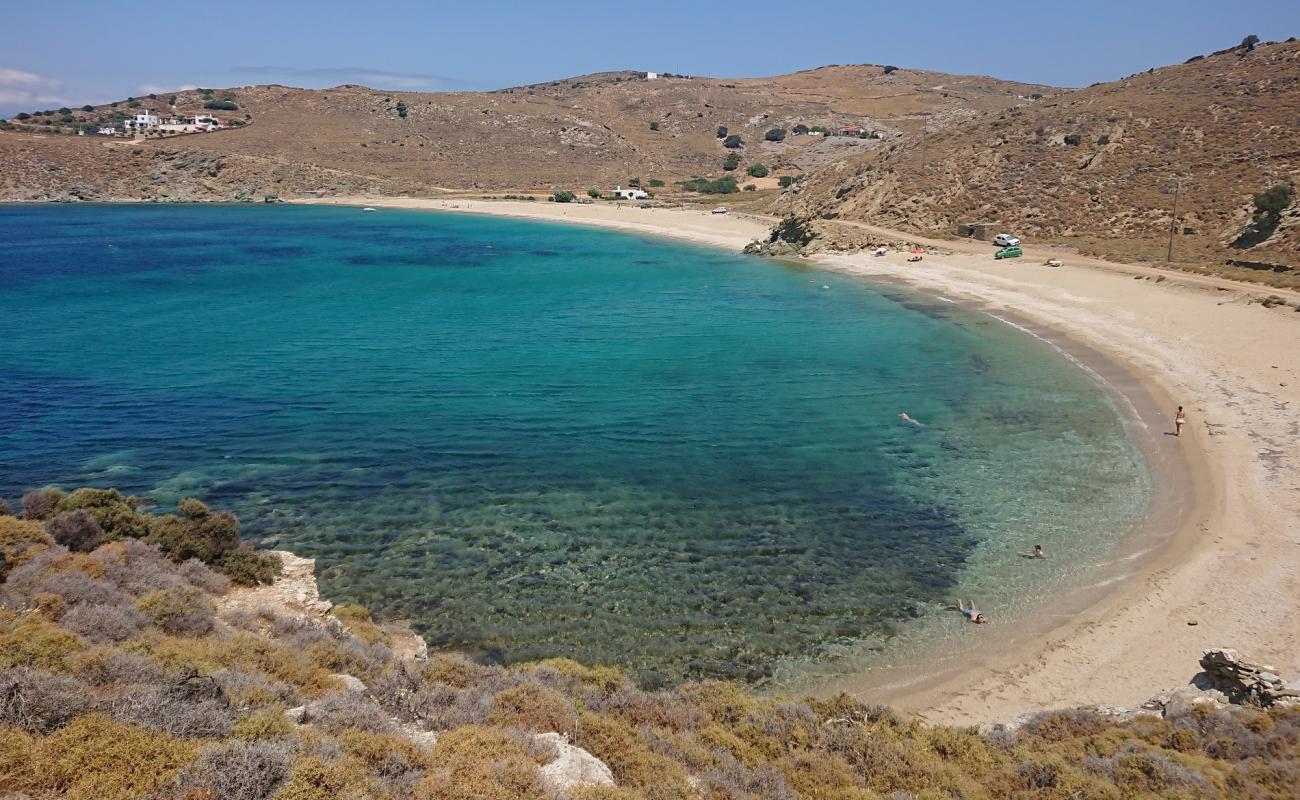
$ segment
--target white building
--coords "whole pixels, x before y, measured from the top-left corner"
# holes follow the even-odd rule
[[[207,115],[194,115],[167,120],[159,125],[158,129],[163,133],[174,134],[208,132],[219,129],[221,125],[217,118]]]
[[[128,131],[142,131],[152,129],[158,127],[161,119],[149,111],[143,113],[139,113],[127,118],[123,124]]]
[[[647,80],[653,80],[659,78],[659,73],[655,72],[646,72],[645,74]]]
[[[98,135],[113,136],[117,134],[117,129],[113,127],[102,127],[97,130]]]
[[[631,200],[641,200],[648,199],[649,195],[643,190],[636,188],[626,188],[617,187],[610,193],[614,199]]]

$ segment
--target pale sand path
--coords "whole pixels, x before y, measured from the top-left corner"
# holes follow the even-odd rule
[[[1187,683],[1202,648],[1231,645],[1292,675],[1300,673],[1300,367],[1300,314],[1289,308],[1265,309],[1249,300],[1275,293],[1295,303],[1297,294],[1211,278],[1089,260],[1046,249],[1028,248],[1024,259],[995,262],[987,244],[943,241],[931,243],[957,252],[910,265],[899,252],[878,259],[865,254],[816,256],[814,261],[832,270],[905,282],[925,292],[976,303],[1040,323],[1054,333],[1090,347],[1134,373],[1161,404],[1187,406],[1189,423],[1182,439],[1156,437],[1154,446],[1180,449],[1197,497],[1180,534],[1115,591],[1028,647],[975,655],[963,678],[905,694],[863,686],[861,694],[894,703],[934,721],[969,724],[1008,720],[1027,710],[1093,704],[1136,704],[1162,689]],[[765,234],[771,219],[739,215],[713,216],[704,211],[527,202],[365,198],[340,198],[326,203],[470,212],[594,225],[668,236],[735,249]],[[882,229],[859,226],[891,239],[926,240]],[[1063,258],[1067,266],[1054,269],[1040,265],[1049,254]],[[1164,275],[1160,284],[1134,276]]]

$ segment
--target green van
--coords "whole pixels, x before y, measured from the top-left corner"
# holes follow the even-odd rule
[[[995,259],[1000,259],[1018,257],[1022,256],[1022,249],[1018,246],[1009,246],[998,251],[994,254]]]

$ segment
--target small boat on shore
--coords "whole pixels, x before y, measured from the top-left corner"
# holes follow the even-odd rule
[[[363,207],[362,211],[365,212],[375,212],[377,209],[373,207]]]

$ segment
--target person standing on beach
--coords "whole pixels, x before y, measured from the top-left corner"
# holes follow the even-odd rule
[[[1175,436],[1181,436],[1181,431],[1185,423],[1185,415],[1183,406],[1179,405],[1177,409],[1174,420],[1175,428]]]

